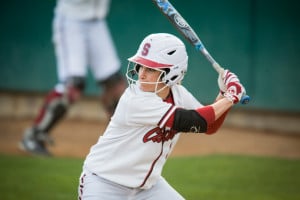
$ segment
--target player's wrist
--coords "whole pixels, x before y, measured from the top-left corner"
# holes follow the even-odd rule
[[[222,95],[226,98],[223,99],[225,99],[231,103],[232,105],[237,103],[238,101],[238,99],[233,95],[228,92],[226,92]]]
[[[219,93],[222,97],[223,95],[224,97],[225,91],[219,90]]]

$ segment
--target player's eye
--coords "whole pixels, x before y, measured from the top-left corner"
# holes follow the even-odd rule
[[[141,65],[137,65],[136,68],[136,70],[139,70],[136,72],[140,72],[142,69],[143,72],[152,73],[157,72],[157,70],[152,68],[146,67]]]
[[[147,71],[151,72],[155,72],[158,71],[152,68],[147,68]]]
[[[136,72],[139,72],[139,70],[141,67],[141,65],[140,64],[136,64],[134,68]]]

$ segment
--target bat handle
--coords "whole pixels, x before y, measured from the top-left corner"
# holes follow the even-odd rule
[[[215,62],[212,64],[215,70],[220,74],[222,74],[224,72],[224,68],[223,68],[216,62]],[[246,105],[244,104],[248,104],[250,101],[250,96],[246,95],[248,94],[243,94],[242,99],[241,97],[240,103]]]
[[[224,70],[225,69],[221,67],[218,63],[214,61],[212,64],[213,68],[217,71],[218,74],[223,74]]]

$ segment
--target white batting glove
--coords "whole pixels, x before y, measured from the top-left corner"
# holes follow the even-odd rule
[[[244,94],[246,93],[245,89],[241,83],[239,82],[229,82],[227,86],[228,89],[226,91],[223,96],[233,103],[233,104],[237,104],[241,99]]]
[[[227,69],[221,74],[219,74],[218,79],[218,84],[220,91],[222,95],[227,91],[228,85],[231,82],[239,82],[239,80],[237,76],[233,73],[231,72]]]

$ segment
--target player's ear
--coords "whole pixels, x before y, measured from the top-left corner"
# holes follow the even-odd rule
[[[166,68],[162,69],[166,72],[167,75],[170,71],[170,68]]]
[[[161,77],[160,77],[162,81],[166,75],[170,72],[170,69],[168,68],[163,68],[162,70],[166,73],[162,73]]]

